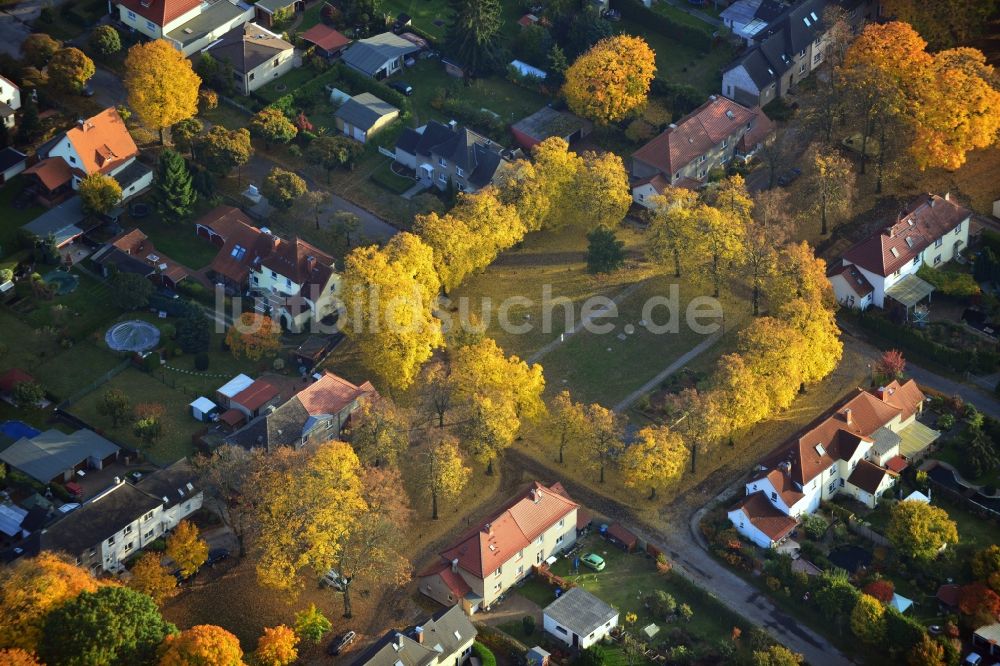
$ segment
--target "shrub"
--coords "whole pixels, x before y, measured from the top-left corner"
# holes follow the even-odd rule
[[[978,295],[981,291],[973,276],[968,273],[934,268],[924,265],[918,271],[918,276],[934,286],[935,290],[949,296],[960,298],[968,298]]]
[[[159,353],[154,351],[146,355],[142,361],[142,366],[145,371],[151,374],[161,367],[161,361]]]
[[[194,363],[195,369],[199,371],[205,371],[209,368],[210,364],[210,359],[209,355],[205,352],[200,352],[195,356]]]
[[[522,627],[525,635],[530,636],[534,633],[536,625],[535,619],[532,615],[527,615],[522,618]]]
[[[792,116],[794,111],[783,98],[779,97],[764,106],[763,110],[769,118],[775,121],[783,122],[789,120]]]
[[[645,6],[638,0],[619,0],[615,6],[619,9],[623,18],[632,20],[641,25],[645,26],[681,43],[703,52],[709,51],[712,46],[712,36],[707,25],[705,30],[696,29],[691,26],[679,23],[669,16],[654,11]]]
[[[476,640],[473,645],[472,650],[474,655],[479,658],[482,666],[496,666],[496,659],[492,651],[483,644]]]
[[[938,427],[944,430],[950,430],[955,424],[955,419],[954,415],[950,413],[946,413],[938,417],[937,422]]]

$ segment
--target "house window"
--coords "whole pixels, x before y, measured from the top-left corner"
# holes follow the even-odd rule
[[[290,279],[288,278],[285,279],[286,285],[287,287],[291,287],[292,283]]]
[[[75,157],[71,155],[69,158],[70,162],[75,164],[76,163],[76,159]]]
[[[278,67],[280,63],[280,58],[276,58],[273,63],[274,68],[275,67]]]
[[[149,540],[153,538],[154,534],[154,530],[150,529],[152,530],[147,531],[143,538],[145,539],[143,540]]]
[[[803,50],[801,50],[798,56],[799,58],[803,58],[804,57],[806,52],[804,48]]]
[[[943,243],[943,239],[942,238],[938,238],[935,242],[935,246],[936,248],[941,247]]]
[[[700,155],[697,161],[697,164],[701,164],[706,161],[706,156],[704,155]]]
[[[115,543],[115,539],[116,538],[112,537],[107,540],[107,546],[113,546]]]
[[[839,483],[840,487],[844,487],[845,483],[844,479],[842,477],[839,481]]]
[[[833,493],[836,489],[837,485],[836,481],[829,483],[828,490],[828,492]]]
[[[723,149],[727,148],[728,144],[728,138],[724,138],[726,139],[723,139],[721,146]]]
[[[272,270],[271,272],[270,270],[271,276],[273,279],[277,279],[278,276],[276,272]]]
[[[701,178],[705,177],[705,176],[707,172],[705,169],[701,169],[698,174],[698,177]]]
[[[912,263],[914,264],[912,265],[918,265],[920,262],[920,257],[918,254],[914,259]]]
[[[127,13],[127,17],[130,21],[134,21],[136,18],[136,14],[132,11],[128,11]]]
[[[961,231],[962,229],[962,223],[959,223],[954,230],[954,232],[957,236]]]
[[[126,553],[130,552],[133,548],[134,546],[134,542],[129,541],[126,545],[125,543],[124,552]]]
[[[156,30],[156,24],[151,21],[146,20],[146,25],[149,30]]]
[[[131,534],[133,529],[132,525],[127,525],[124,529],[123,531],[125,535]]]
[[[143,520],[148,520],[152,518],[155,512],[151,511],[149,512],[143,516]]]
[[[252,283],[256,285],[257,284],[258,284],[259,279],[257,275],[253,275],[252,278]]]
[[[250,72],[248,76],[248,80],[253,81],[255,78],[255,74],[254,72]]]
[[[747,123],[746,128],[748,131],[752,128],[752,121],[751,121]]]
[[[814,55],[813,60],[813,64],[815,65],[819,63],[822,59],[822,52],[818,52]]]
[[[941,261],[941,255],[938,255],[934,257],[933,263],[935,266],[939,264]]]
[[[561,519],[558,524],[558,527],[561,528],[564,526],[565,522],[565,520],[563,519]]]
[[[539,536],[536,541],[537,544],[542,544],[544,535],[539,535]]]
[[[893,273],[893,277],[898,277],[900,276],[900,272],[901,271],[897,270]]]
[[[799,73],[802,74],[805,72],[806,66],[804,63],[800,65],[800,68]]]
[[[499,567],[495,570],[494,575],[495,577],[499,577],[502,573],[502,567],[503,566]]]
[[[556,545],[560,544],[563,542],[564,538],[565,535],[559,535],[556,539],[555,541]]]
[[[458,167],[456,167],[456,175],[462,177],[460,176],[464,176],[464,172],[462,168]]]
[[[776,501],[778,497],[776,492],[771,492],[771,497],[772,501]]]
[[[445,159],[443,158],[439,158],[439,166],[444,167],[448,166],[447,165],[447,163]]]
[[[518,568],[517,572],[518,576],[521,576],[523,574],[524,570],[524,566],[522,565],[521,564]]]
[[[523,550],[522,550],[517,553],[517,557],[516,558],[517,560],[521,560],[523,557]]]
[[[447,182],[447,178],[446,174],[440,174],[439,176],[439,180],[441,183],[445,183]]]

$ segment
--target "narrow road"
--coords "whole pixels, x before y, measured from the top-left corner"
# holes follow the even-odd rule
[[[850,666],[853,662],[825,639],[782,610],[761,592],[714,560],[704,551],[692,532],[688,519],[673,525],[650,525],[635,518],[630,509],[614,500],[599,494],[566,478],[556,466],[550,467],[515,449],[509,449],[505,455],[505,460],[539,480],[559,480],[574,499],[608,518],[625,522],[631,530],[663,550],[674,563],[674,570],[707,591],[734,612],[766,630],[778,641],[793,651],[802,654],[808,663],[826,666]]]
[[[620,413],[630,407],[644,395],[649,393],[662,383],[666,378],[684,367],[693,360],[713,346],[721,337],[723,333],[721,330],[708,337],[677,359],[666,368],[614,406],[613,411]]]

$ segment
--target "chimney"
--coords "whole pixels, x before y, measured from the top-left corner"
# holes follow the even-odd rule
[[[950,191],[945,193],[944,198],[945,201],[950,201]]]
[[[423,644],[424,640],[424,628],[421,626],[416,626],[414,630],[415,638],[418,643]]]
[[[114,478],[114,485],[116,485],[116,486],[122,483],[122,479],[120,477],[116,476]]]
[[[886,388],[887,387],[881,386],[877,389],[876,394],[878,398],[884,401],[886,392]]]
[[[455,120],[450,120],[448,124],[448,125],[452,130],[456,130],[457,126],[457,121]]]
[[[316,257],[309,255],[306,259],[306,263],[307,271],[311,272],[314,270],[316,263]]]
[[[674,123],[670,123],[669,126],[670,129],[676,129],[677,127],[678,126]]]
[[[713,94],[709,96],[709,100],[714,101],[717,99],[717,96]]]
[[[486,523],[484,526],[484,532],[491,536],[493,535],[492,524],[493,523]]]
[[[458,572],[459,564],[459,560],[456,558],[451,560],[451,568],[452,572],[456,573]]]
[[[932,195],[930,195],[929,200],[930,207],[933,208],[935,204],[935,197]]]
[[[844,416],[845,420],[848,425],[853,425],[852,410],[851,408],[846,408],[844,411]]]

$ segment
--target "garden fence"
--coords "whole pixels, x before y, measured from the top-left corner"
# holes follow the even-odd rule
[[[867,526],[862,524],[853,518],[846,522],[850,531],[871,541],[878,546],[888,547],[892,546],[891,542],[886,537]]]
[[[131,358],[125,358],[119,364],[108,371],[83,388],[79,390],[57,405],[57,410],[63,410],[70,407],[81,399],[119,374],[131,364]]]

